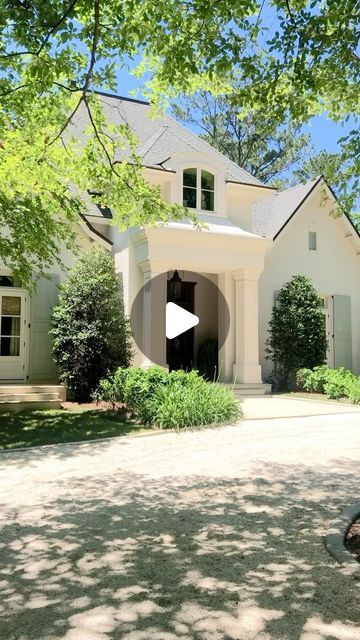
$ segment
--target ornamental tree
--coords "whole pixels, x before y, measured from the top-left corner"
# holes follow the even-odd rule
[[[287,388],[290,382],[290,377],[297,369],[304,368],[311,369],[325,362],[327,343],[325,331],[325,322],[320,299],[311,280],[304,275],[296,275],[280,289],[276,297],[276,302],[272,310],[272,315],[269,324],[269,334],[266,343],[267,358],[272,360],[274,364],[274,376],[275,384],[281,389]]]
[[[60,288],[59,303],[53,310],[53,326],[52,330],[54,359],[58,366],[60,375],[60,381],[67,386],[76,400],[87,401],[97,387],[100,379],[115,372],[118,367],[125,367],[129,365],[131,357],[130,331],[128,322],[125,318],[121,288],[111,255],[107,252],[98,248],[93,248],[82,253],[72,268],[66,281]]]
[[[110,129],[102,116],[101,104],[91,91],[95,86],[117,92],[119,72],[141,59],[136,72],[140,76],[146,71],[146,91],[156,107],[181,93],[190,94],[197,90],[208,89],[214,94],[225,94],[242,115],[252,112],[282,123],[288,117],[297,122],[305,122],[314,115],[326,112],[332,120],[343,121],[359,113],[358,0],[328,0],[322,3],[311,0],[235,1],[179,0],[12,0],[0,3],[0,220],[1,224],[0,257],[27,283],[33,265],[40,269],[55,260],[64,238],[64,225],[68,230],[84,206],[71,189],[70,180],[81,189],[88,188],[103,194],[103,204],[113,209],[115,222],[122,227],[183,217],[184,209],[163,203],[159,190],[148,185],[143,178],[133,136],[126,126]],[[350,171],[355,180],[354,189],[358,187],[359,165],[359,139],[356,124],[341,144],[351,162]],[[69,126],[83,108],[87,115],[81,145],[70,139]],[[117,147],[129,149],[129,161],[116,164]],[[38,224],[41,209],[44,213],[44,225]],[[12,216],[12,199],[16,215]]]

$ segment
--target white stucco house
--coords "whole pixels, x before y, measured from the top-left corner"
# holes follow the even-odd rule
[[[330,214],[335,202],[334,193],[321,177],[282,192],[261,183],[170,117],[150,118],[150,105],[141,101],[100,94],[106,117],[112,122],[129,124],[138,137],[145,176],[149,182],[160,186],[165,201],[183,203],[196,210],[199,218],[207,223],[206,229],[197,230],[186,221],[148,228],[134,228],[122,233],[112,223],[111,212],[102,210],[89,194],[87,212],[78,224],[78,242],[85,248],[96,242],[112,253],[116,267],[123,284],[125,306],[128,314],[140,289],[154,276],[160,276],[150,294],[145,291],[141,311],[136,320],[144,339],[144,353],[136,350],[134,365],[149,366],[153,360],[169,367],[169,346],[166,341],[164,313],[155,325],[151,321],[153,309],[164,309],[169,297],[169,280],[177,269],[187,295],[188,309],[202,318],[188,340],[180,346],[186,351],[186,362],[195,365],[198,345],[210,338],[219,338],[219,371],[222,380],[263,389],[273,365],[265,359],[265,345],[269,320],[276,293],[294,274],[305,273],[312,279],[323,301],[329,347],[327,356],[329,365],[348,367],[360,374],[360,237],[346,214],[335,219]],[[11,278],[11,271],[2,268],[0,275],[1,328],[0,380],[26,382],[56,380],[49,335],[52,308],[56,301],[58,283],[66,278],[66,272],[54,267],[50,279],[41,279],[37,291],[32,298]],[[226,301],[229,317],[226,339],[224,310],[208,281],[214,283]],[[64,251],[63,262],[70,267],[74,257]],[[205,277],[197,286],[195,273]]]

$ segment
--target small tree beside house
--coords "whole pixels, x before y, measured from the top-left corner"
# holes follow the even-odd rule
[[[53,310],[53,327],[51,331],[53,339],[53,355],[59,369],[60,381],[68,387],[74,399],[82,401],[89,400],[93,391],[97,388],[100,379],[114,372],[120,366],[127,367],[131,359],[131,350],[129,325],[124,313],[121,285],[115,272],[113,260],[110,254],[98,248],[93,248],[82,253],[72,268],[66,281],[60,288],[59,303]]]
[[[278,389],[285,389],[289,387],[292,374],[299,368],[311,368],[325,363],[327,344],[325,329],[325,320],[320,299],[311,280],[304,275],[296,275],[278,291],[269,326],[269,334],[266,344],[267,358],[272,360],[274,364],[274,370],[273,374],[275,384]]]

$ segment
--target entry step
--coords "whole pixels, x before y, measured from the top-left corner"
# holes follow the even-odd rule
[[[0,411],[32,410],[41,409],[54,409],[61,408],[61,404],[66,398],[66,390],[63,385],[53,384],[0,384]]]
[[[230,384],[225,385],[233,390],[234,394],[238,397],[247,397],[269,395],[272,393],[272,385],[264,383],[238,383],[234,385]]]

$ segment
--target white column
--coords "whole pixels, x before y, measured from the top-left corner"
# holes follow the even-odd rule
[[[260,271],[253,269],[242,269],[233,273],[235,284],[235,301],[236,333],[235,361],[233,372],[234,379],[236,383],[262,383],[261,368],[259,361],[259,345],[258,290]]]
[[[224,303],[221,296],[219,296],[218,309],[218,339],[222,346],[219,351],[219,368],[220,380],[224,382],[232,382],[233,376],[233,369],[235,361],[235,328],[236,324],[235,307],[235,283],[231,272],[226,272],[218,275],[218,288],[224,298],[227,305],[230,318],[227,336],[225,338],[226,324],[226,310],[222,308]]]
[[[141,364],[141,368],[147,368],[156,364],[166,367],[166,338],[165,327],[166,293],[167,280],[165,273],[161,270],[156,270],[147,265],[143,265],[143,271],[144,277],[143,300],[143,360]]]

